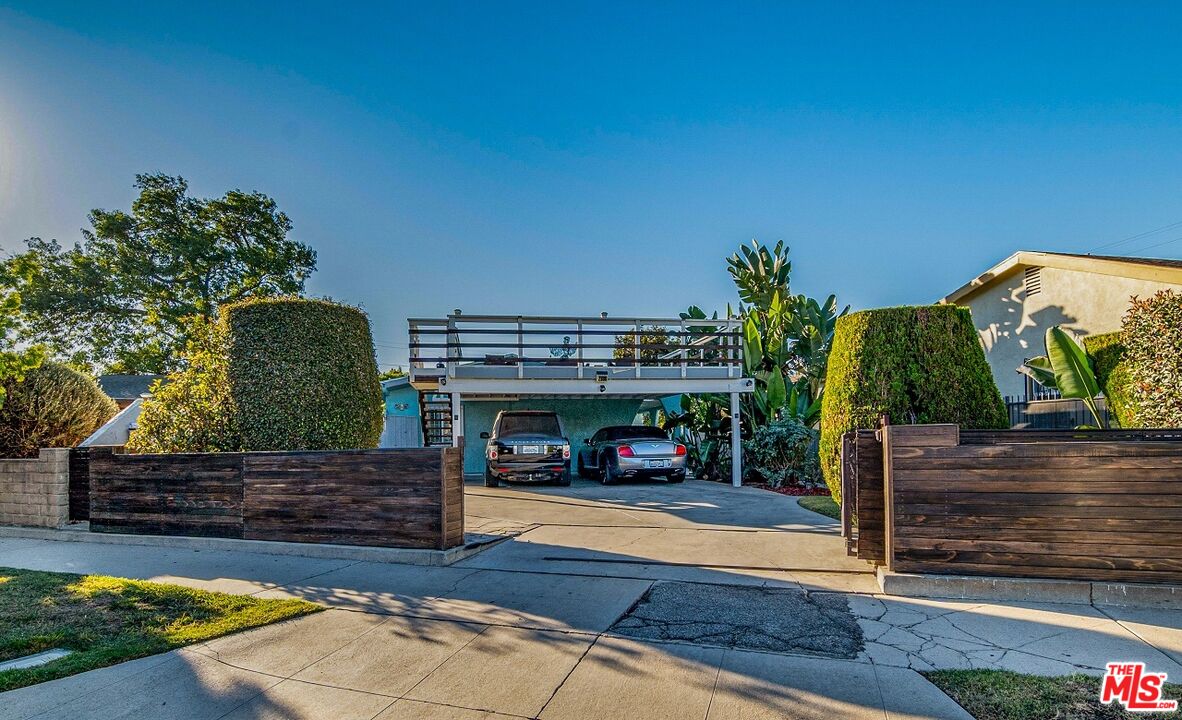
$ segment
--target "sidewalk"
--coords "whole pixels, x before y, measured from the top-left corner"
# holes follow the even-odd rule
[[[44,541],[0,540],[0,565],[79,572],[105,572],[263,596],[301,596],[333,607],[327,612],[2,695],[0,718],[332,718],[686,718],[966,718],[967,714],[913,670],[874,665],[870,662],[621,637],[607,629],[654,585],[650,580],[459,568],[430,568],[231,553]]]
[[[446,568],[223,551],[0,538],[0,566],[125,576],[266,597],[299,597],[323,604],[331,610],[177,651],[0,695],[0,720],[23,718],[452,718],[877,718],[959,718],[968,714],[923,678],[920,671],[948,668],[997,668],[1042,674],[1099,673],[1107,660],[1143,660],[1154,671],[1182,677],[1182,611],[1062,605],[946,601],[876,596],[867,568],[849,562],[831,521],[798,508],[792,499],[760,491],[711,485],[602,487],[579,482],[571,489],[483,489],[468,493],[468,511],[478,522],[533,522],[534,529]]]

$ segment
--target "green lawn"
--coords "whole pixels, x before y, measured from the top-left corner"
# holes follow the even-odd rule
[[[55,648],[74,650],[73,654],[39,667],[0,672],[0,692],[86,671],[320,610],[320,606],[299,600],[271,600],[197,590],[174,585],[91,575],[41,572],[0,567],[0,662]]]
[[[835,502],[831,496],[801,496],[798,500],[798,504],[805,509],[821,514],[836,520],[840,520],[840,506]]]
[[[1117,704],[1103,705],[1099,703],[1100,678],[1083,675],[1045,677],[990,670],[944,670],[924,673],[927,678],[956,701],[978,720],[1104,720],[1130,718],[1178,718],[1180,713],[1129,713]],[[1171,699],[1182,698],[1182,685],[1166,684],[1164,696]]]

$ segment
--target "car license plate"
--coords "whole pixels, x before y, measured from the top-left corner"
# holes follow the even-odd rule
[[[645,467],[649,469],[662,468],[670,467],[672,461],[666,460],[645,460]]]
[[[520,450],[521,454],[536,455],[542,453],[540,445],[524,445],[520,446]]]

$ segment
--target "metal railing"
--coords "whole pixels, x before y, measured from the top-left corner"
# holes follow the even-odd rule
[[[454,376],[458,368],[484,366],[515,367],[519,378],[531,377],[535,368],[574,367],[573,378],[595,378],[595,367],[616,368],[613,374],[620,377],[619,368],[629,368],[636,377],[643,377],[645,368],[679,368],[681,377],[693,376],[696,368],[724,368],[726,377],[742,376],[741,320],[733,319],[698,319],[469,315],[460,314],[441,319],[409,319],[410,378]]]
[[[1095,425],[1095,420],[1082,401],[1075,399],[1065,399],[1058,396],[1057,391],[1053,396],[1022,399],[1006,396],[1005,400],[1011,429],[1070,429],[1086,425]],[[1101,418],[1110,427],[1113,421],[1104,398],[1099,397],[1097,403]]]

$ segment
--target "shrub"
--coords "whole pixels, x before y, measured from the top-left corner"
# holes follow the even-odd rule
[[[205,452],[237,451],[241,449],[241,439],[235,428],[233,409],[229,394],[224,326],[204,323],[190,329],[190,339],[185,350],[188,367],[184,370],[170,375],[168,384],[157,383],[152,389],[153,396],[144,402],[137,424],[128,441],[127,450],[137,453]]]
[[[751,438],[743,442],[744,466],[755,480],[765,482],[774,487],[786,485],[809,486],[820,483],[821,477],[817,448],[818,432],[806,426],[794,418],[785,418],[756,429]]]
[[[1123,428],[1137,427],[1132,411],[1128,365],[1124,360],[1125,349],[1122,339],[1122,333],[1120,331],[1084,337],[1083,346],[1092,360],[1096,378],[1103,391],[1109,412],[1119,426]]]
[[[8,380],[5,384],[7,397],[0,411],[0,457],[35,457],[41,447],[72,447],[83,440],[119,412],[116,403],[103,392],[92,378],[59,363],[45,362],[40,367],[26,372],[23,381]]]
[[[221,312],[227,357],[227,376],[236,432],[240,434],[243,450],[319,450],[377,447],[383,424],[382,398],[368,317],[358,309],[326,301],[290,298],[249,300],[224,307]]]
[[[1147,299],[1133,299],[1123,321],[1122,333],[1128,376],[1128,393],[1133,419],[1138,427],[1182,428],[1182,295],[1170,290],[1164,290]]]
[[[884,412],[892,423],[954,423],[967,428],[1008,428],[1007,410],[993,379],[968,309],[949,305],[886,308],[853,313],[838,320],[826,378],[821,421],[820,460],[824,478],[835,500],[841,502],[840,453],[842,435],[849,430],[874,428]]]

